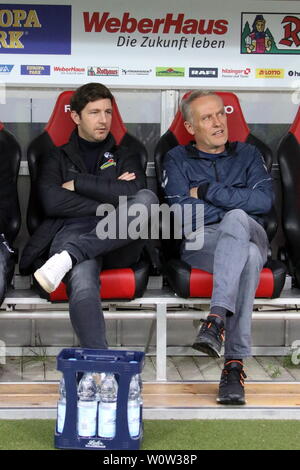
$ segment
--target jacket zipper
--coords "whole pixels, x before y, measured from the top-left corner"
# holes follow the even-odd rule
[[[216,182],[219,182],[219,176],[217,171],[216,162],[214,159],[212,162],[213,167],[215,172]]]

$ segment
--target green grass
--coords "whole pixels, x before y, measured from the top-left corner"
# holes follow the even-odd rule
[[[172,420],[165,421],[146,420],[144,424],[144,440],[142,446],[142,450],[226,450],[230,449],[237,450],[293,450],[300,449],[300,421],[292,420],[281,421],[277,420]],[[1,420],[0,425],[0,450],[49,450],[54,449],[53,436],[55,424],[55,420]]]

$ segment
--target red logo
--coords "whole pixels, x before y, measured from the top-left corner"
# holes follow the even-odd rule
[[[110,17],[110,12],[92,12],[83,12],[84,26],[86,32],[100,32],[105,31],[109,33],[131,33],[138,32],[143,34],[147,33],[174,34],[216,34],[221,35],[226,33],[228,29],[228,21],[224,19],[211,20],[190,18],[186,19],[184,14],[180,12],[177,16],[169,13],[163,18],[155,18],[157,19],[145,18],[137,19],[131,16],[129,12],[125,12],[121,18],[114,17]]]
[[[280,44],[291,47],[294,43],[296,47],[299,47],[300,43],[299,32],[300,34],[300,19],[296,17],[292,16],[285,16],[283,20],[282,19],[282,24],[287,23],[284,27],[284,38],[279,41],[279,45]]]

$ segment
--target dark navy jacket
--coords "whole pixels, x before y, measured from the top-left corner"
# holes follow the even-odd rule
[[[209,154],[198,150],[194,145],[178,146],[169,151],[164,159],[163,166],[164,170],[163,179],[163,187],[165,194],[166,202],[171,205],[176,203],[182,205],[189,204],[193,206],[204,203],[204,225],[220,222],[225,213],[233,209],[241,209],[263,225],[263,216],[270,211],[274,199],[272,184],[272,179],[257,148],[247,143],[235,142],[226,145],[226,150],[219,154]],[[206,188],[204,199],[190,197],[189,190],[194,187],[198,187],[203,184]],[[193,223],[193,231],[196,228]]]

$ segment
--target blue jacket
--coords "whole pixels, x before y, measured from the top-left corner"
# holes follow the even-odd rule
[[[178,146],[169,151],[163,161],[163,186],[166,202],[171,205],[176,203],[180,205],[191,205],[193,212],[193,230],[197,229],[194,223],[196,205],[204,204],[204,225],[220,222],[226,212],[238,208],[243,210],[263,225],[263,216],[270,211],[274,199],[272,179],[257,148],[247,143],[235,142],[226,145],[226,150],[219,154],[210,154],[200,151],[191,144],[184,146]],[[203,198],[196,198],[191,197],[189,193],[190,188],[202,186],[205,190]]]

